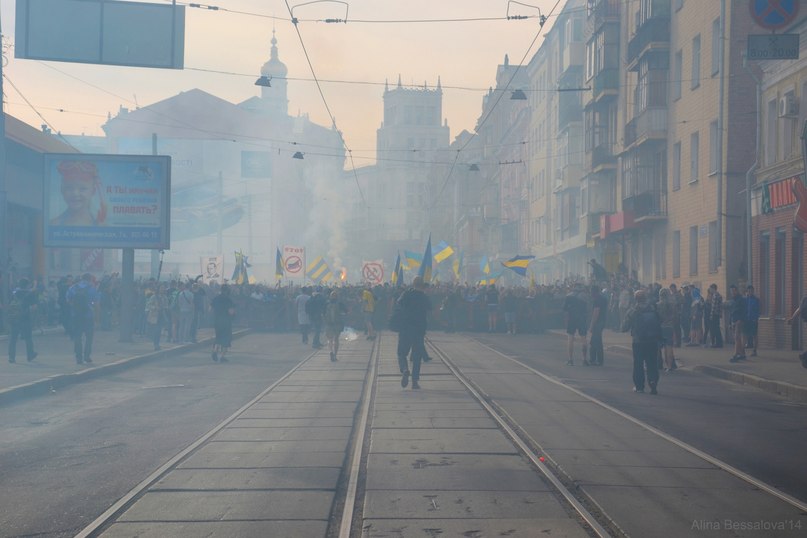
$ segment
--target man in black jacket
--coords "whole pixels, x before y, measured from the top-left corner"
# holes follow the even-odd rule
[[[8,315],[10,326],[10,332],[8,344],[8,360],[10,364],[16,362],[16,346],[18,337],[26,342],[27,361],[31,361],[38,355],[34,350],[32,335],[32,326],[31,309],[36,307],[37,301],[36,294],[30,288],[29,279],[21,278],[18,283],[18,287],[14,290],[7,306]]]
[[[645,378],[650,387],[650,394],[657,394],[657,386],[659,378],[658,365],[658,356],[659,348],[662,338],[661,321],[654,305],[648,301],[646,290],[637,290],[634,295],[636,304],[627,314],[622,327],[623,332],[630,331],[632,336],[633,370],[634,391],[638,393],[644,393]]]
[[[410,374],[412,379],[412,389],[420,389],[419,382],[421,361],[427,357],[424,340],[427,327],[427,317],[432,307],[430,299],[424,292],[425,285],[422,277],[416,277],[413,281],[413,287],[404,292],[399,300],[402,313],[397,352],[399,367],[402,374],[401,387],[408,387]],[[410,373],[407,357],[411,349],[412,369]]]

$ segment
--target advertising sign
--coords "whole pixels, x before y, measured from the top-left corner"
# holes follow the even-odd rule
[[[287,246],[289,245],[283,247],[282,257],[284,265],[285,277],[293,279],[305,277],[305,248],[300,246]]]
[[[162,249],[170,249],[170,158],[163,156],[68,154],[45,154],[43,217],[44,246],[51,247]]]

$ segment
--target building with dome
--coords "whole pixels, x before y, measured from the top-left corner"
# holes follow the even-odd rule
[[[270,80],[271,86],[260,86],[260,95],[235,104],[200,89],[187,91],[135,110],[121,109],[103,125],[109,153],[170,155],[172,159],[171,249],[164,254],[163,274],[192,275],[199,274],[200,257],[224,255],[226,274],[233,269],[234,251],[241,251],[250,258],[251,272],[261,282],[274,280],[276,246],[299,245],[307,247],[310,256],[340,257],[335,245],[341,245],[339,217],[326,202],[337,194],[343,177],[344,153],[339,132],[313,123],[306,114],[288,115],[287,68],[279,58],[277,40],[273,31],[269,60],[261,67],[261,75]],[[149,274],[152,256],[145,251],[136,255],[136,274]],[[328,147],[327,156],[307,153],[313,147]]]

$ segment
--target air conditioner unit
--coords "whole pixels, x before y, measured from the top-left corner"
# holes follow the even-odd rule
[[[785,118],[793,118],[798,116],[799,108],[798,103],[793,94],[788,94],[781,98],[780,97],[779,106],[779,111],[778,116]]]

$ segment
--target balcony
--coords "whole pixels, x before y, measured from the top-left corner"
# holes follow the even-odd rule
[[[671,29],[671,21],[669,16],[656,16],[644,21],[638,28],[633,37],[629,40],[627,50],[627,61],[630,67],[635,65],[640,57],[646,50],[665,49],[669,48]]]
[[[633,195],[623,200],[623,209],[627,212],[632,213],[634,223],[661,221],[666,220],[667,216],[667,193],[660,190],[653,190]]]
[[[585,56],[585,46],[583,42],[579,41],[570,43],[562,50],[561,61],[562,61],[559,73],[559,80],[562,80],[567,73],[575,71],[581,71],[584,64]]]
[[[617,95],[619,87],[619,71],[615,68],[608,68],[601,71],[594,76],[592,84],[592,92],[593,90],[592,102],[596,102],[601,96],[612,95]]]
[[[612,143],[607,142],[599,145],[591,149],[587,156],[590,160],[589,167],[591,171],[603,166],[615,166],[617,157],[614,154],[614,147]]]
[[[638,146],[648,141],[655,140],[665,141],[667,136],[668,112],[666,107],[653,107],[645,110],[625,125],[624,134],[624,148],[627,150],[634,146]]]
[[[610,22],[618,23],[620,14],[620,0],[595,0],[594,6],[589,6],[587,24],[587,32],[593,33],[604,24]]]
[[[558,100],[558,129],[563,130],[571,122],[583,122],[583,112],[581,104],[581,98],[578,92],[560,92]]]

